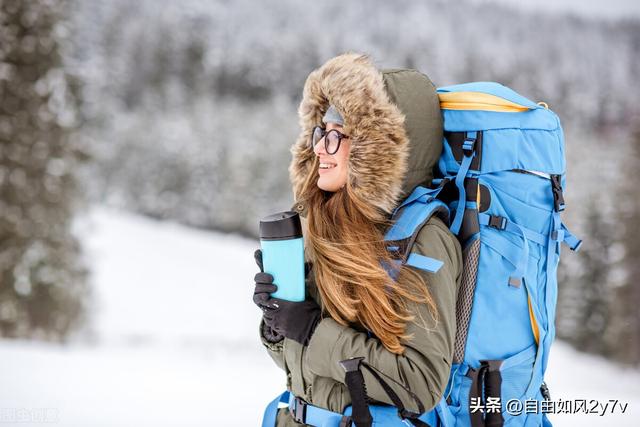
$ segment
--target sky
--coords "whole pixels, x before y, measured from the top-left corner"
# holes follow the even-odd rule
[[[640,19],[640,1],[636,0],[609,0],[605,1],[587,0],[470,0],[475,3],[499,3],[522,9],[549,12],[573,12],[586,17],[613,19],[625,17],[632,17],[636,19]]]

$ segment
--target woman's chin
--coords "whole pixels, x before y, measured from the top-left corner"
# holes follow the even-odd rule
[[[340,185],[333,180],[325,179],[321,176],[318,180],[317,185],[320,189],[329,192],[334,192],[338,191],[341,187],[341,185]]]

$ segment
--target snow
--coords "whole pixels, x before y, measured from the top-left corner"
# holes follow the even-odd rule
[[[259,242],[241,237],[197,230],[167,222],[158,221],[95,206],[75,227],[84,244],[94,290],[91,326],[66,346],[20,341],[0,341],[0,420],[4,425],[41,425],[30,421],[38,416],[61,426],[246,426],[258,425],[265,404],[284,387],[284,375],[273,363],[259,343],[257,329],[260,314],[251,301],[255,265],[252,254]],[[562,342],[556,342],[552,350],[547,378],[553,399],[616,399],[629,404],[624,415],[617,406],[614,414],[550,415],[555,426],[600,425],[632,426],[640,413],[640,371],[622,369],[601,358],[578,353]]]
[[[76,234],[83,240],[92,274],[95,304],[91,330],[86,332],[68,347],[27,342],[0,341],[0,379],[0,408],[20,408],[29,411],[50,407],[61,426],[245,426],[258,424],[266,402],[285,388],[285,377],[263,350],[257,332],[260,314],[251,301],[256,267],[252,256],[259,242],[239,237],[202,231],[96,207],[77,226]],[[5,412],[0,417],[10,418]]]
[[[587,408],[591,409],[593,405],[590,401],[594,399],[604,404],[612,400],[619,400],[612,414],[613,403],[609,403],[606,414],[602,416],[594,413],[584,414],[556,414],[549,417],[555,426],[638,426],[640,414],[640,371],[631,369],[619,367],[601,357],[577,352],[564,342],[556,341],[553,345],[551,350],[548,369],[545,376],[553,401],[583,399],[587,400]],[[629,403],[627,408],[623,414],[619,405]],[[598,412],[603,412],[601,407]]]

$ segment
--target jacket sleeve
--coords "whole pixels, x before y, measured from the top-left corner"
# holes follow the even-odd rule
[[[275,343],[270,342],[264,337],[263,332],[264,322],[265,321],[261,320],[259,328],[259,334],[261,341],[263,345],[266,349],[269,355],[274,361],[278,367],[286,371],[284,360],[284,345],[283,340]]]
[[[409,388],[421,401],[427,411],[434,407],[441,399],[447,384],[452,361],[456,326],[455,307],[458,289],[461,280],[462,260],[460,245],[441,220],[433,217],[419,232],[412,251],[427,256],[441,260],[445,263],[438,272],[434,274],[421,271],[439,312],[439,320],[436,325],[425,304],[413,304],[409,307],[417,320],[407,325],[408,332],[414,336],[409,342],[405,342],[406,349],[402,356],[389,352],[377,338],[338,323],[330,318],[324,318],[319,324],[305,352],[306,362],[310,371],[317,375],[331,378],[343,383],[345,374],[338,362],[347,358],[363,356],[368,363]],[[377,381],[367,370],[362,370],[369,397],[380,402],[393,404]],[[412,398],[401,387],[390,383],[407,408],[414,411],[418,409]]]

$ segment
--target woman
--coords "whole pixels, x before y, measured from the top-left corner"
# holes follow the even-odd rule
[[[444,261],[444,265],[435,275],[404,266],[394,282],[383,266],[393,261],[383,241],[392,211],[417,185],[430,185],[433,170],[442,150],[442,122],[437,95],[427,76],[413,70],[378,71],[365,55],[345,54],[332,59],[310,74],[306,82],[299,112],[302,131],[292,150],[293,158],[290,169],[296,203],[294,208],[304,219],[305,254],[313,264],[306,281],[308,300],[296,303],[269,298],[278,286],[266,272],[257,274],[254,301],[265,312],[260,328],[262,341],[273,360],[287,373],[287,388],[298,398],[314,406],[341,413],[352,403],[340,361],[362,355],[368,363],[412,391],[428,411],[438,404],[446,388],[452,359],[455,333],[455,305],[462,267],[460,246],[443,221],[434,215],[420,231],[411,251]],[[368,396],[376,403],[392,404],[382,385],[366,370],[364,376]],[[286,407],[277,413],[277,426],[299,425]],[[403,387],[394,386],[394,390],[410,410],[417,411],[416,405]]]

